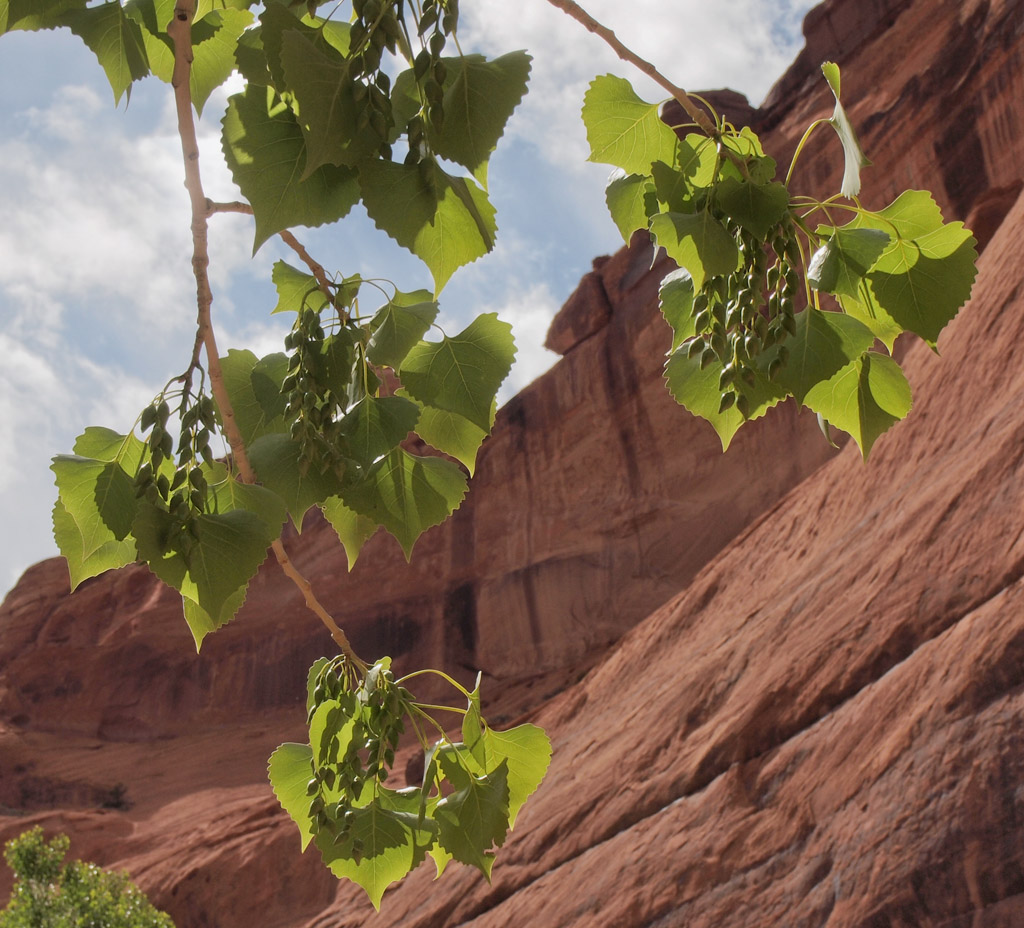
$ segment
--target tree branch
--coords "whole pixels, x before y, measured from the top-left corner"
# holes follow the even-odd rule
[[[190,76],[193,57],[191,35],[191,26],[196,10],[196,0],[178,0],[167,31],[174,44],[175,58],[172,82],[185,170],[185,183],[191,200],[193,249],[192,265],[197,284],[198,334],[205,349],[212,391],[221,414],[223,430],[231,449],[233,461],[243,482],[254,484],[256,480],[224,381],[211,317],[212,291],[209,283],[208,216],[217,209],[204,193],[199,166],[199,154],[190,89]],[[343,653],[358,666],[366,666],[354,652],[346,636],[315,596],[309,583],[295,567],[278,538],[271,547],[281,567],[302,593],[308,606],[327,628]],[[239,207],[236,211],[245,212],[244,204],[218,204],[218,206]]]
[[[676,86],[651,63],[640,57],[621,42],[612,30],[603,25],[572,0],[547,0],[550,4],[561,10],[607,43],[621,59],[633,65],[650,77],[671,95],[706,135],[717,138],[718,130],[706,112],[695,103],[684,90]]]
[[[329,279],[322,265],[315,261],[305,248],[288,229],[278,232],[280,237],[298,256],[307,266],[318,283],[319,288],[332,306],[336,306],[334,294],[331,288]],[[208,215],[223,212],[244,213],[252,216],[253,210],[249,204],[240,201],[224,202],[217,202],[206,200]]]

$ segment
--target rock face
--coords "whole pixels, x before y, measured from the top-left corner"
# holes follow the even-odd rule
[[[197,658],[175,600],[140,567],[92,580],[70,597],[58,561],[32,567],[0,608],[0,840],[38,821],[73,834],[72,853],[125,867],[182,928],[393,926],[742,926],[1002,928],[1024,924],[1024,754],[1020,736],[1024,694],[1023,369],[1014,350],[1024,336],[1024,276],[1018,250],[1024,231],[1024,1],[828,0],[805,21],[808,47],[752,121],[783,166],[807,123],[833,109],[817,63],[831,58],[843,67],[843,100],[876,166],[864,174],[866,202],[881,206],[907,185],[933,188],[946,216],[975,222],[986,245],[972,302],[940,340],[941,358],[916,343],[903,360],[917,400],[911,416],[879,441],[867,466],[852,445],[837,455],[824,447],[813,421],[785,406],[744,429],[724,457],[712,432],[671,403],[659,378],[668,333],[655,308],[660,266],[640,238],[588,274],[550,333],[564,360],[501,410],[466,503],[449,524],[426,535],[407,568],[396,545],[374,538],[350,575],[326,525],[310,524],[289,546],[365,654],[391,653],[401,662],[485,672],[494,721],[530,712],[553,736],[553,767],[499,858],[491,885],[455,866],[435,885],[426,865],[386,898],[380,917],[348,884],[337,885],[312,855],[298,856],[298,838],[264,783],[265,758],[279,741],[302,737],[296,682],[327,643],[276,570],[260,572],[244,617],[210,638]],[[796,170],[813,193],[836,187],[841,169],[835,137],[822,129]]]

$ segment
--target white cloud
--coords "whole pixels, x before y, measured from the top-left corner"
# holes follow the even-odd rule
[[[499,403],[505,402],[546,371],[559,360],[559,356],[545,348],[543,344],[551,320],[561,304],[561,300],[554,296],[546,283],[541,282],[528,287],[524,290],[507,296],[504,301],[486,307],[486,311],[496,311],[501,319],[511,324],[517,348],[517,354],[511,373],[499,392]]]
[[[769,4],[754,0],[673,0],[671,4],[658,0],[590,0],[582,5],[634,52],[649,61],[678,86],[690,91],[729,87],[747,95],[756,106],[800,47],[799,25],[802,15],[814,4],[808,0],[785,0]],[[622,60],[599,38],[546,2],[510,3],[505,0],[480,0],[466,5],[462,13],[465,44],[495,54],[521,46],[534,56],[531,91],[510,131],[535,143],[549,159],[568,165],[578,165],[589,154],[579,112],[587,85],[596,75],[611,72],[629,78],[640,95],[654,102],[668,95],[650,79]]]
[[[49,465],[53,454],[71,451],[75,436],[84,430],[86,424],[102,424],[127,429],[141,408],[152,395],[152,388],[140,379],[74,355],[36,349],[7,333],[0,332],[0,408],[3,439],[0,443],[0,520],[6,529],[0,536],[0,592],[7,589],[30,562],[57,554],[51,534],[50,510],[57,495]]]

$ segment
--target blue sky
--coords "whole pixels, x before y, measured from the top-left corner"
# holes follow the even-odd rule
[[[89,50],[68,32],[0,36],[0,370],[0,596],[31,563],[56,553],[49,529],[55,491],[48,462],[90,424],[125,430],[156,391],[187,364],[194,333],[194,286],[190,266],[189,215],[169,87],[151,78],[133,88],[130,105],[115,109],[109,87]],[[514,325],[520,356],[501,397],[510,396],[558,360],[541,347],[549,321],[597,255],[614,252],[622,243],[603,206],[606,166],[589,164],[579,109],[588,81],[602,72],[627,76],[646,100],[665,95],[619,60],[596,38],[541,0],[464,0],[460,36],[463,49],[493,54],[524,47],[535,57],[531,87],[490,164],[490,191],[498,212],[498,246],[492,254],[456,274],[441,296],[442,318],[460,329],[476,312],[495,311]],[[590,0],[585,7],[687,90],[731,86],[758,104],[801,47],[800,25],[810,0],[718,0]],[[294,261],[274,239],[251,259],[251,219],[236,215],[214,216],[210,232],[214,312],[221,352],[243,346],[261,354],[280,349],[285,323],[268,315],[276,300],[269,269],[278,257]],[[390,278],[404,291],[431,284],[426,268],[375,229],[359,210],[333,228],[299,231],[299,237],[327,270]],[[219,152],[219,125],[227,89],[211,98],[200,124],[202,168],[208,195],[218,200],[238,198]]]

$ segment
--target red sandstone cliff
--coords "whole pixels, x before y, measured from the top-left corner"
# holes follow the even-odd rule
[[[997,928],[1024,924],[1021,713],[1024,659],[1021,443],[1024,368],[1013,350],[1024,335],[1024,197],[1024,1],[829,0],[807,17],[808,47],[753,120],[782,164],[809,120],[832,109],[816,65],[828,57],[843,66],[845,103],[876,166],[864,175],[867,201],[878,206],[908,185],[933,188],[948,218],[969,218],[986,243],[974,298],[940,341],[941,358],[915,344],[904,362],[917,399],[910,418],[879,441],[866,467],[852,447],[834,456],[809,420],[784,407],[743,430],[724,458],[713,433],[670,402],[659,381],[666,333],[653,305],[658,276],[641,244],[599,263],[552,327],[565,359],[503,409],[463,510],[424,539],[410,568],[383,538],[373,541],[363,563],[388,564],[387,587],[361,566],[349,577],[326,529],[313,525],[295,543],[297,558],[353,630],[358,650],[416,662],[484,669],[499,716],[533,711],[555,742],[552,770],[495,866],[493,887],[464,870],[431,885],[427,866],[386,897],[378,925],[775,926]],[[125,866],[181,926],[357,926],[369,920],[370,905],[305,854],[263,780],[265,758],[276,743],[301,731],[295,683],[326,642],[272,569],[260,574],[247,615],[210,639],[196,659],[175,599],[138,567],[94,580],[69,597],[61,564],[49,561],[30,570],[0,608],[0,839],[38,821],[73,833],[73,853]],[[810,187],[834,183],[841,170],[825,133],[800,167]],[[98,809],[124,783],[130,809]]]

